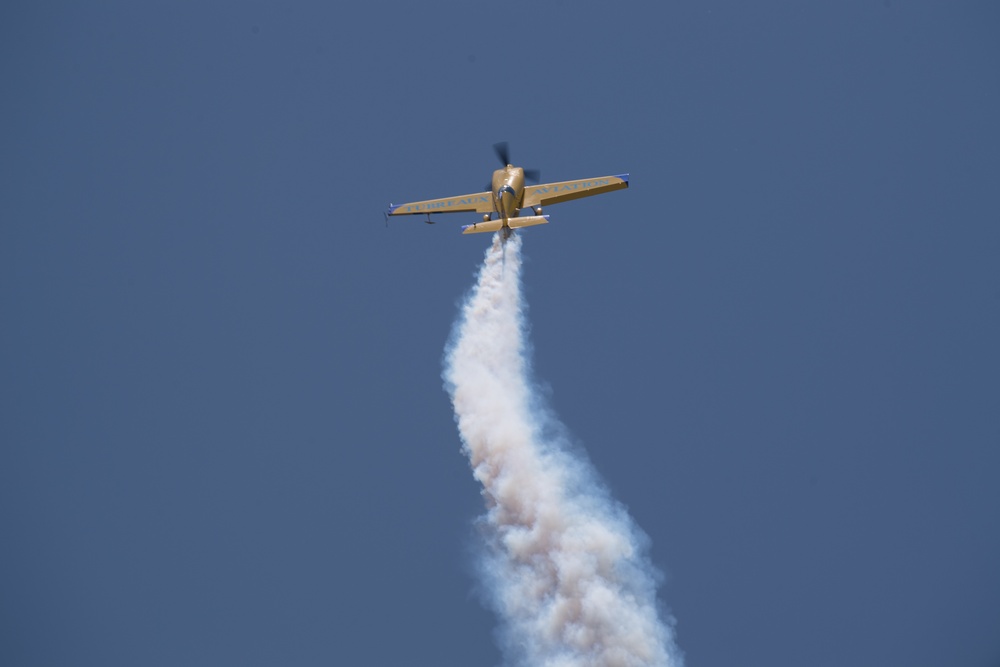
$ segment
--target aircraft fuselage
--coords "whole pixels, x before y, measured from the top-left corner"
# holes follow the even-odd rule
[[[508,219],[517,216],[523,199],[525,177],[523,168],[513,166],[509,164],[502,168],[494,171],[492,179],[492,195],[496,211],[504,222],[504,227],[509,227]]]

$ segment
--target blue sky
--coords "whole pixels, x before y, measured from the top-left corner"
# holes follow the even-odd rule
[[[659,596],[677,619],[677,639],[690,665],[995,665],[1000,659],[1000,487],[995,480],[1000,457],[1000,230],[996,192],[1000,167],[999,11],[991,2],[841,2],[837,3],[398,3],[359,5],[248,3],[13,3],[0,20],[0,307],[0,568],[0,663],[15,665],[498,664],[493,619],[480,603],[470,557],[481,500],[462,454],[441,376],[441,351],[487,241],[459,234],[461,214],[431,227],[409,219],[382,224],[387,203],[478,191],[496,166],[490,144],[507,139],[515,163],[541,169],[544,181],[630,172],[631,189],[549,208],[552,224],[523,233],[535,371],[556,411],[651,540],[651,558],[666,575]]]

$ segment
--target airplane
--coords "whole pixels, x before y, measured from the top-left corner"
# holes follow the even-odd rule
[[[494,144],[494,149],[503,167],[494,171],[490,187],[486,191],[452,197],[389,205],[384,217],[403,215],[427,215],[426,224],[434,224],[430,214],[465,212],[484,213],[482,222],[462,226],[463,234],[503,231],[504,242],[516,229],[547,223],[550,215],[543,214],[543,206],[627,188],[629,184],[629,174],[624,174],[525,186],[526,179],[538,181],[538,171],[512,166],[506,141]],[[523,209],[530,209],[534,215],[521,216]]]

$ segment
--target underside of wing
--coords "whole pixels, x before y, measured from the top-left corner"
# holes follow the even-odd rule
[[[629,174],[624,174],[536,185],[524,187],[523,207],[538,206],[543,206],[627,188],[629,183]]]
[[[495,211],[490,191],[477,193],[452,197],[389,205],[388,215],[435,214],[457,212],[472,212],[489,213]]]

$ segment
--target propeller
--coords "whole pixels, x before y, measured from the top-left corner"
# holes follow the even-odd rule
[[[511,163],[508,141],[494,143],[493,148],[503,167]],[[525,179],[530,182],[536,183],[540,182],[540,170],[536,169],[524,169]],[[487,190],[491,189],[488,185]]]
[[[501,162],[501,166],[505,166],[511,164],[509,154],[509,148],[508,144],[505,140],[504,142],[499,142],[493,145],[494,151]]]

